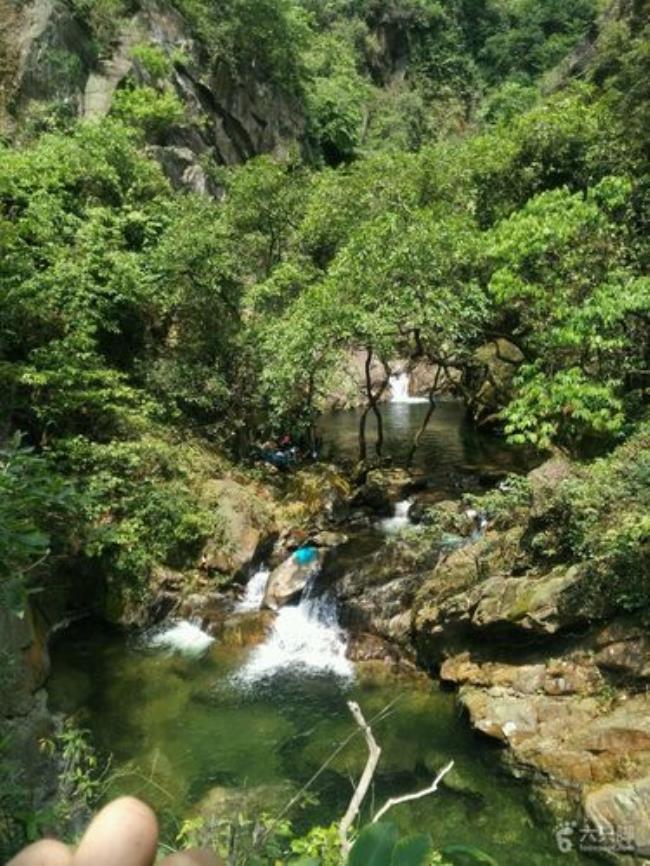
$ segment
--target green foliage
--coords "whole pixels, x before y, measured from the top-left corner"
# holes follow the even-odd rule
[[[369,83],[358,71],[355,40],[356,32],[354,26],[337,28],[318,36],[306,56],[306,62],[309,79],[306,95],[306,104],[310,136],[328,164],[335,165],[352,158],[360,144],[366,106],[369,94]]]
[[[296,861],[290,861],[293,866],[313,864],[317,866],[340,866],[341,860],[341,852],[339,831],[337,824],[333,824],[328,827],[312,827],[305,836],[292,840],[290,849],[296,854],[303,855]]]
[[[141,43],[133,47],[131,54],[132,58],[138,62],[149,76],[155,80],[165,79],[171,72],[172,68],[172,60],[166,52],[160,47],[154,44],[146,43]]]
[[[184,107],[176,94],[168,89],[160,91],[146,85],[118,90],[113,98],[111,110],[113,114],[129,125],[137,129],[141,129],[149,139],[158,139],[171,125],[182,122],[184,115]]]
[[[508,522],[517,511],[530,505],[531,501],[530,484],[526,476],[510,475],[505,480],[501,481],[495,489],[481,495],[471,494],[465,494],[464,501],[470,506],[485,514],[487,518],[494,522],[497,522],[502,529],[505,522]]]
[[[300,93],[303,77],[302,51],[309,37],[309,28],[300,5],[289,0],[258,0],[255,4],[242,0],[230,0],[217,4],[204,0],[175,0],[175,4],[188,19],[211,53],[214,65],[225,64],[233,76],[247,78],[253,75],[264,81],[269,81],[293,95]]]
[[[578,0],[569,6],[557,0],[541,3],[534,0],[523,0],[519,3],[503,4],[489,4],[491,12],[501,20],[492,24],[493,32],[487,38],[479,55],[481,64],[491,80],[517,74],[531,78],[550,68],[564,58],[580,39],[588,34],[595,23],[598,5],[594,0]]]
[[[37,440],[70,432],[106,432],[125,423],[140,401],[126,378],[125,368],[142,345],[148,325],[150,288],[142,265],[147,250],[165,218],[163,201],[166,187],[157,168],[139,154],[133,134],[118,124],[107,122],[100,126],[84,125],[68,136],[45,136],[32,148],[12,152],[0,167],[0,246],[2,250],[0,321],[2,344],[0,363],[4,414]]]
[[[133,441],[115,441],[107,444],[90,442],[83,437],[69,438],[58,447],[57,456],[62,468],[76,476],[84,493],[84,517],[89,530],[85,546],[86,555],[97,561],[103,573],[110,575],[116,591],[137,596],[145,591],[150,574],[157,562],[179,567],[195,560],[202,540],[215,529],[215,516],[197,504],[196,497],[190,486],[190,471],[179,448],[149,435]]]
[[[608,457],[598,459],[575,477],[562,484],[555,499],[553,524],[556,530],[553,539],[543,536],[546,548],[551,548],[557,555],[569,557],[583,563],[585,579],[581,582],[579,604],[594,616],[601,616],[618,611],[648,611],[650,604],[650,523],[650,436],[647,422],[635,434]]]
[[[570,368],[552,375],[545,375],[533,367],[523,367],[516,381],[517,395],[503,412],[506,423],[505,428],[512,442],[520,443],[529,442],[542,450],[550,448],[553,442],[560,442],[575,451],[585,442],[585,437],[610,437],[621,431],[625,420],[620,399],[616,398],[614,383],[590,381],[580,369]]]
[[[392,823],[380,822],[368,825],[362,829],[352,848],[346,866],[427,866],[431,862],[432,846],[430,837],[424,834],[414,835],[399,839],[397,828]]]
[[[507,308],[515,324],[513,334],[535,361],[523,365],[516,378],[516,398],[505,411],[506,428],[515,441],[527,441],[546,449],[554,440],[572,449],[580,448],[586,437],[610,437],[621,430],[625,420],[622,399],[627,371],[641,363],[636,336],[650,305],[649,283],[643,278],[638,278],[630,266],[625,232],[615,214],[627,200],[630,188],[624,178],[604,178],[587,198],[560,188],[534,197],[520,211],[498,224],[489,236],[487,252],[492,267],[489,290],[498,306]]]
[[[0,451],[0,605],[20,616],[24,614],[29,592],[46,573],[46,560],[52,552],[60,554],[65,548],[66,542],[72,533],[80,502],[73,488],[54,472],[52,464],[29,449],[21,446],[19,437],[15,436],[11,443]]]
[[[73,719],[67,719],[53,741],[44,746],[54,751],[59,762],[60,768],[57,793],[56,816],[65,826],[70,825],[78,815],[84,818],[97,803],[100,789],[100,783],[98,767],[98,759],[91,743],[89,731],[77,727]]]
[[[89,25],[95,36],[101,53],[107,51],[119,33],[119,26],[124,17],[137,11],[139,4],[139,0],[65,0],[80,19]]]
[[[467,845],[448,845],[443,850],[443,855],[450,858],[450,862],[456,866],[499,866],[494,859],[480,850],[473,846]]]
[[[398,831],[395,825],[390,823],[376,823],[363,828],[350,852],[347,866],[390,866],[394,849],[398,840]]]

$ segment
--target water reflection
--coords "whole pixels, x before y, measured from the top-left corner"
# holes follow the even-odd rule
[[[412,466],[414,473],[428,476],[432,485],[448,488],[453,477],[464,473],[491,472],[498,473],[523,471],[531,465],[531,453],[524,449],[510,446],[501,437],[478,431],[467,419],[463,404],[456,400],[439,400],[416,452]],[[405,463],[414,437],[424,420],[428,405],[404,402],[389,402],[381,406],[384,430],[384,455],[391,457],[396,464]],[[358,453],[358,428],[362,409],[327,413],[319,420],[318,429],[324,443],[324,458],[354,462]],[[376,422],[371,413],[367,420],[368,453],[372,455],[376,434]]]

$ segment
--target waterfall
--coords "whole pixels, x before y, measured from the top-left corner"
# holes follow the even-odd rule
[[[473,528],[469,538],[470,542],[475,542],[484,534],[488,524],[488,521],[484,513],[480,512],[473,508],[465,510],[465,514],[473,523]]]
[[[383,531],[389,534],[398,532],[410,524],[409,516],[409,512],[413,502],[410,498],[395,503],[393,516],[389,518],[385,518],[380,521],[380,526]]]
[[[187,620],[181,620],[148,635],[147,643],[150,647],[166,649],[170,652],[176,652],[184,655],[197,657],[203,654],[214,641],[213,637],[204,632],[197,624]]]
[[[235,682],[245,685],[251,685],[282,671],[332,674],[343,679],[351,679],[353,675],[353,664],[346,658],[347,635],[338,622],[335,599],[329,595],[313,596],[313,590],[316,573],[304,590],[300,603],[295,606],[284,606],[278,613],[271,632],[265,642],[256,648],[245,665],[234,677]]]
[[[428,403],[427,397],[410,397],[409,392],[410,378],[408,372],[403,371],[396,374],[391,375],[389,379],[389,386],[391,395],[390,402],[403,404],[407,403]]]
[[[244,594],[235,607],[235,612],[243,612],[259,610],[263,599],[270,572],[266,566],[261,566],[251,577],[246,586]]]

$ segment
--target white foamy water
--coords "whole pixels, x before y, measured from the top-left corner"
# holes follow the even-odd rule
[[[390,403],[428,403],[427,397],[413,397],[409,395],[409,388],[410,378],[408,372],[404,371],[390,376],[389,381],[389,385],[391,396]]]
[[[204,632],[198,625],[187,620],[181,620],[150,636],[147,642],[150,647],[163,648],[171,652],[177,652],[184,655],[197,657],[203,654],[214,641],[213,637]]]
[[[470,508],[465,511],[465,515],[473,522],[474,526],[470,536],[470,541],[476,541],[483,535],[487,527],[488,523],[486,516],[482,512],[478,512],[476,509]]]
[[[393,516],[389,518],[380,519],[379,524],[383,532],[390,534],[398,532],[410,524],[409,513],[411,507],[413,503],[411,499],[407,499],[395,503]]]
[[[244,594],[234,608],[236,612],[242,612],[259,610],[261,606],[270,572],[266,566],[262,566],[252,575],[247,584]]]
[[[349,680],[353,675],[353,665],[346,657],[347,635],[337,622],[335,600],[326,597],[312,598],[306,597],[296,606],[285,606],[279,611],[271,633],[265,642],[254,650],[245,666],[235,675],[234,680],[241,684],[249,685],[284,670],[299,671],[303,673],[329,673]]]

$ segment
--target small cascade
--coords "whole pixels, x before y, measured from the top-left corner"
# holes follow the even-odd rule
[[[197,624],[187,620],[181,620],[175,623],[166,625],[161,630],[148,634],[147,643],[149,647],[166,649],[167,651],[193,657],[198,657],[205,653],[215,639],[202,630]]]
[[[353,664],[346,658],[347,635],[338,622],[335,599],[328,595],[314,596],[314,588],[318,572],[315,572],[306,586],[299,604],[295,606],[284,606],[278,613],[272,630],[266,641],[255,649],[246,664],[234,677],[235,682],[244,685],[251,685],[282,671],[298,672],[302,674],[317,673],[332,674],[342,679],[353,678]]]
[[[470,541],[473,542],[479,539],[484,533],[487,527],[488,521],[484,513],[480,512],[473,508],[465,510],[465,515],[473,522],[473,528],[470,537]]]
[[[391,395],[390,402],[403,404],[424,403],[428,402],[427,397],[413,397],[409,395],[410,377],[407,371],[403,371],[399,373],[391,375],[389,379],[389,386]]]
[[[270,571],[267,567],[263,565],[251,576],[246,586],[244,594],[234,608],[235,612],[240,613],[259,610],[263,599]]]
[[[379,524],[383,532],[390,534],[398,532],[410,524],[409,516],[409,512],[413,503],[413,499],[405,499],[394,504],[394,513],[392,517],[382,519]]]

